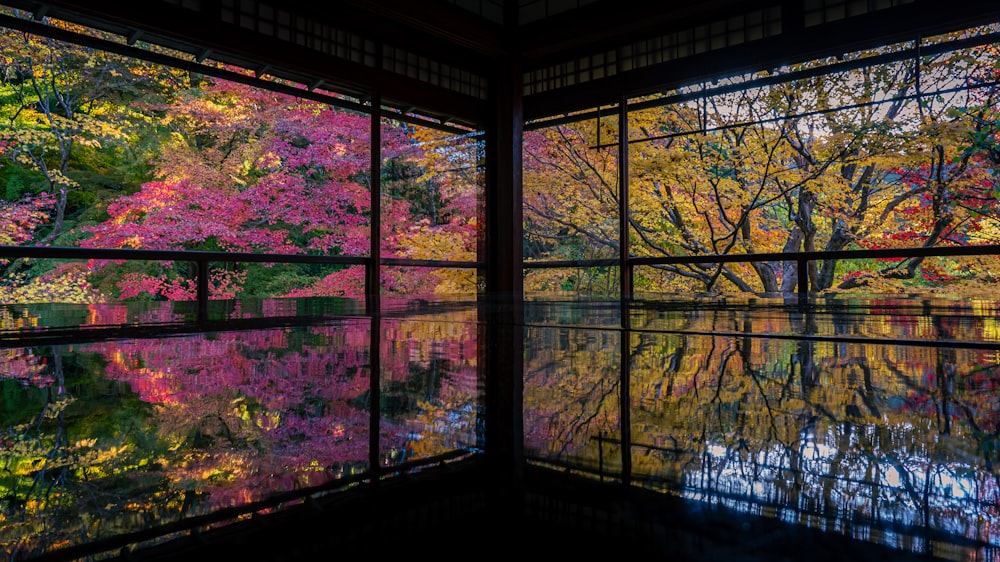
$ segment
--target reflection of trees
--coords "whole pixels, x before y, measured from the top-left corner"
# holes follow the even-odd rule
[[[93,439],[82,436],[81,426],[86,427],[95,416],[103,416],[123,406],[105,407],[104,403],[93,402],[83,410],[78,379],[72,376],[73,360],[67,363],[68,347],[56,346],[49,349],[34,350],[45,370],[45,377],[35,380],[40,386],[22,386],[22,392],[10,393],[10,387],[5,387],[6,404],[5,429],[2,438],[0,487],[3,491],[0,541],[14,560],[48,544],[63,544],[70,536],[87,536],[117,528],[112,520],[131,510],[128,495],[142,479],[123,490],[110,490],[106,482],[122,480],[122,471],[136,466],[137,460],[123,443],[134,436],[127,424],[123,423],[120,430],[130,436],[98,447]],[[166,501],[150,504],[150,511],[159,512]],[[133,409],[120,414],[119,422],[129,419]]]
[[[9,403],[25,405],[4,410],[1,417],[7,426],[0,451],[0,542],[28,555],[149,527],[324,484],[369,470],[370,387],[371,381],[370,318],[348,318],[338,322],[302,328],[239,331],[155,339],[111,341],[49,351],[36,349],[23,362],[22,376],[0,383]],[[476,325],[468,311],[410,320],[385,320],[377,332],[393,343],[381,355],[383,398],[404,407],[384,410],[380,421],[380,461],[387,464],[434,456],[474,446],[479,385],[476,363]]]
[[[530,456],[539,456],[554,460],[570,460],[592,466],[604,461],[615,458],[604,449],[604,440],[614,440],[620,433],[618,426],[620,365],[618,355],[607,350],[619,347],[619,333],[611,330],[577,330],[565,328],[528,329],[525,336],[532,344],[526,358],[524,408],[525,447]]]
[[[177,515],[186,491],[165,489],[161,467],[167,448],[155,440],[154,432],[144,423],[145,407],[119,386],[92,375],[101,364],[92,355],[63,345],[32,350],[45,371],[38,387],[25,385],[13,392],[5,385],[6,405],[21,404],[7,410],[0,463],[3,468],[0,484],[5,494],[0,540],[14,559],[34,555],[47,549],[155,524]]]
[[[771,307],[742,314],[734,306],[724,313],[709,309],[699,314],[662,312],[631,335],[631,480],[646,486],[826,529],[835,529],[864,538],[876,535],[875,525],[890,528],[895,545],[927,552],[932,541],[957,542],[999,542],[995,522],[1000,519],[1000,478],[995,469],[1000,403],[996,398],[1000,380],[995,351],[977,349],[973,343],[989,339],[989,320],[932,302],[914,318],[901,303],[868,301],[827,308]],[[600,383],[607,389],[617,375],[611,344],[599,355],[588,346],[572,354],[579,335],[569,328],[535,328],[529,333],[525,391],[526,419],[551,424],[551,417],[560,417],[560,426],[599,433],[591,418],[606,402],[580,404]],[[526,437],[526,447],[544,461],[578,462],[571,467],[589,468],[593,452],[580,435],[534,432]],[[555,337],[563,337],[563,354],[552,356],[530,350],[536,345],[547,350]],[[910,334],[927,340],[864,340],[882,334]],[[941,340],[970,341],[969,347],[941,345]]]
[[[892,398],[905,396],[905,388],[892,379],[873,375],[872,369],[862,369],[861,381],[851,379],[863,361],[852,360],[822,365],[820,376],[824,383],[789,395],[778,377],[765,377],[753,370],[728,372],[728,378],[752,380],[759,392],[754,396],[745,392],[746,384],[731,380],[722,395],[750,411],[742,419],[725,420],[730,433],[712,432],[701,454],[699,474],[674,483],[692,493],[716,495],[718,499],[769,505],[804,524],[848,516],[862,524],[882,519],[892,523],[945,530],[962,534],[974,533],[977,522],[971,515],[985,512],[997,516],[992,501],[978,493],[985,486],[975,469],[983,463],[972,455],[977,447],[966,439],[947,439],[958,427],[941,421],[940,413],[947,411],[940,399],[941,385],[925,389],[938,395],[932,412],[892,411]],[[877,412],[877,404],[888,396],[887,423],[865,413],[852,402],[859,396]],[[716,419],[690,421],[693,427],[714,427]],[[865,355],[862,345],[847,350],[854,357]],[[830,352],[829,346],[823,346],[821,356]],[[891,374],[891,368],[873,371]]]
[[[58,505],[60,484],[64,481],[66,468],[63,463],[67,452],[67,438],[63,416],[63,411],[70,401],[64,394],[65,387],[62,375],[61,365],[55,365],[51,383],[36,394],[35,413],[21,423],[7,427],[3,439],[4,448],[7,452],[3,458],[2,480],[4,515],[11,516],[22,534],[29,528],[23,522],[23,515],[27,513],[37,513],[39,506],[52,502]],[[11,553],[16,554],[30,542],[25,539],[17,539],[18,535],[14,533],[15,541],[4,540],[4,545],[13,545]]]
[[[466,310],[400,320],[382,319],[381,329],[385,342],[382,357],[382,417],[393,423],[392,430],[381,435],[382,456],[397,462],[430,457],[458,449],[470,449],[476,446],[478,379],[476,352],[476,327],[473,314]]]
[[[352,334],[367,327],[360,323],[295,331],[269,330],[217,334],[212,337],[176,338],[155,342],[138,340],[94,346],[108,357],[107,376],[124,382],[154,408],[161,439],[188,455],[173,477],[212,492],[215,505],[238,504],[284,486],[311,486],[340,470],[351,471],[353,466],[367,459],[367,413],[352,400],[368,390],[366,340],[352,341]],[[211,474],[206,484],[198,475]]]

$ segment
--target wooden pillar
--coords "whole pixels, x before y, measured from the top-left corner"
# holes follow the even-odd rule
[[[381,397],[381,353],[382,331],[380,311],[381,303],[380,299],[381,287],[380,277],[381,265],[381,186],[380,182],[381,168],[381,100],[378,92],[373,92],[371,98],[370,133],[370,210],[370,259],[366,265],[365,284],[365,307],[370,319],[370,386],[369,401],[370,417],[369,440],[369,460],[372,484],[377,484],[381,473],[380,456],[381,413],[380,409]]]
[[[366,266],[365,285],[365,303],[367,315],[377,315],[380,311],[380,300],[381,284],[380,280],[381,260],[381,187],[380,183],[381,167],[381,99],[378,92],[373,92],[371,96],[370,151],[370,173],[371,177],[370,186],[370,260]]]
[[[523,325],[522,178],[523,82],[521,64],[510,56],[498,62],[492,85],[491,97],[494,114],[486,132],[485,247],[485,293],[483,297],[483,331],[480,337],[485,380],[485,454],[499,477],[520,480],[523,458],[523,424],[522,411],[524,330]]]
[[[622,96],[619,105],[618,143],[619,191],[619,244],[621,339],[620,344],[621,363],[620,380],[620,418],[622,477],[622,482],[627,488],[631,483],[630,381],[631,361],[631,337],[630,306],[633,296],[632,266],[630,262],[629,185],[629,138],[627,97]]]

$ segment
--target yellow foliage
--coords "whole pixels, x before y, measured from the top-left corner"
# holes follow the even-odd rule
[[[83,304],[91,304],[104,301],[96,289],[89,284],[87,271],[71,270],[53,273],[46,276],[26,280],[23,276],[19,276],[7,284],[0,284],[0,304],[60,303]]]

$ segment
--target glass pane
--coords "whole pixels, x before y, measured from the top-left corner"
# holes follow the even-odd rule
[[[617,257],[619,244],[617,114],[525,132],[523,152],[523,170],[525,259],[529,261],[558,260],[580,260]]]
[[[614,330],[604,330],[533,326],[525,329],[525,353],[523,403],[524,449],[528,461],[581,473],[596,478],[620,478],[622,469],[620,414],[620,333]]]
[[[81,544],[258,501],[302,499],[304,490],[364,476],[369,470],[369,320],[350,318],[307,327],[239,331],[82,344],[8,348],[0,352],[0,389],[4,394],[2,464],[7,468],[0,480],[18,514],[0,525],[2,543],[29,557],[54,548]]]
[[[482,134],[474,132],[461,134],[386,119],[383,130],[382,211],[382,257],[463,261],[476,261],[480,253],[480,231],[482,223],[482,200],[484,181]]]
[[[404,318],[384,318],[379,321],[377,333],[382,335],[381,374],[380,463],[390,467],[457,452],[478,450],[482,442],[480,413],[483,387],[477,355],[478,328],[476,307],[471,307],[434,314],[408,315]]]

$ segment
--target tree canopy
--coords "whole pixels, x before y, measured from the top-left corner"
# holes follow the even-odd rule
[[[997,242],[998,213],[995,140],[998,136],[995,105],[997,61],[994,45],[954,50],[893,63],[844,67],[844,62],[830,59],[778,70],[790,78],[773,84],[766,73],[742,76],[710,88],[708,84],[672,93],[676,101],[658,103],[655,97],[635,101],[628,120],[629,239],[621,242],[617,225],[619,186],[618,118],[613,110],[588,120],[529,131],[525,143],[525,233],[529,259],[586,259],[616,256],[623,242],[632,256],[685,256],[960,245]],[[855,263],[826,259],[808,272],[811,288],[821,291],[916,292],[923,290],[975,291],[993,282],[994,256],[975,260],[916,259]],[[794,292],[798,280],[794,262],[753,262],[720,265],[700,263],[639,268],[635,290],[653,292],[728,292],[778,294]],[[615,274],[593,270],[573,278],[546,279],[540,274],[531,289],[561,288],[588,293],[587,287],[617,287],[614,280],[595,283],[594,276]]]

